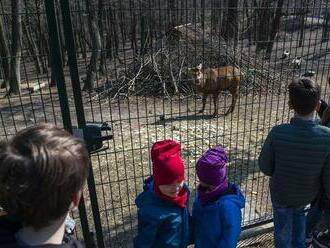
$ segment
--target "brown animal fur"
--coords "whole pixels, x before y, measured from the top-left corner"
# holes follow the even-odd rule
[[[218,104],[219,92],[229,90],[232,96],[232,101],[231,105],[225,114],[226,115],[233,112],[238,96],[239,86],[241,78],[241,72],[239,68],[231,66],[228,66],[216,68],[208,68],[206,69],[202,68],[202,63],[200,65],[194,68],[189,68],[189,70],[192,74],[195,86],[197,91],[203,94],[203,108],[199,111],[200,113],[204,112],[206,103],[206,99],[209,94],[213,94],[214,110],[213,116],[218,116]]]

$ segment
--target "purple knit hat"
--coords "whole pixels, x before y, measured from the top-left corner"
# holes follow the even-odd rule
[[[226,174],[226,164],[228,161],[228,157],[224,149],[219,145],[218,147],[212,148],[205,152],[197,162],[196,166],[196,170],[199,180],[205,183],[213,186],[217,186],[221,184],[225,181],[227,181]]]

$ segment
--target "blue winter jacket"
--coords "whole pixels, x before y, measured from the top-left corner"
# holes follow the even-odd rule
[[[193,207],[193,214],[192,216],[193,220],[194,236],[195,248],[235,248],[241,231],[241,208],[244,208],[245,204],[245,200],[238,186],[233,184],[232,186],[232,194],[228,193],[215,200],[202,205],[198,197],[195,200]]]
[[[138,195],[135,202],[138,208],[138,233],[134,240],[134,248],[183,248],[187,247],[189,242],[189,216],[188,205],[184,208],[179,207],[170,202],[164,200],[156,195],[153,189],[153,181],[152,177],[145,180],[144,191]],[[186,189],[190,192],[188,188],[185,184]]]

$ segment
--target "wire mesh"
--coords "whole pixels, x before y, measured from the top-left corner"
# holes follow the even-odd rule
[[[293,78],[311,70],[316,72],[314,79],[322,86],[322,97],[328,100],[329,56],[329,1],[321,0],[308,1],[304,0],[282,1],[258,0],[254,1],[240,0],[231,1],[201,0],[145,0],[141,1],[127,0],[121,1],[71,0],[70,4],[79,74],[83,87],[91,90],[82,92],[84,112],[87,121],[108,122],[113,126],[114,137],[108,144],[108,150],[92,155],[92,163],[104,238],[106,247],[131,247],[137,225],[137,210],[133,199],[142,191],[143,181],[151,172],[149,153],[152,142],[167,138],[175,139],[182,144],[182,154],[185,164],[187,182],[192,191],[192,202],[198,182],[195,172],[195,162],[210,146],[223,145],[229,154],[228,175],[230,180],[240,185],[246,200],[242,225],[247,226],[272,218],[271,202],[268,190],[268,179],[258,169],[257,160],[264,138],[274,125],[287,122],[291,116],[287,104],[287,84]],[[24,127],[41,122],[50,122],[62,126],[62,120],[57,89],[52,85],[45,9],[42,1],[24,1],[21,15],[23,24],[21,64],[21,93],[8,96],[8,88],[0,90],[5,97],[0,100],[1,138],[7,139]],[[201,63],[210,68],[232,65],[239,66],[243,74],[237,103],[232,114],[224,115],[231,104],[231,95],[222,90],[219,99],[219,116],[212,118],[214,107],[210,95],[204,113],[197,113],[202,105],[200,94],[194,89],[192,77],[188,70]],[[72,123],[77,123],[67,60],[61,12],[57,12]],[[7,45],[11,47],[12,10],[10,0],[2,0],[0,4],[0,17]],[[2,81],[6,80],[5,67],[6,59],[13,59],[9,52],[5,57],[1,53],[0,73]],[[91,204],[86,189],[85,204],[92,221]],[[300,67],[292,63],[296,56],[303,58]],[[82,238],[78,225],[77,237]],[[284,53],[287,49],[290,53],[286,58]],[[35,86],[45,86],[40,91]]]

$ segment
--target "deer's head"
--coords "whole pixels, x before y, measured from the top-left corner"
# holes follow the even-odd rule
[[[203,74],[204,72],[203,66],[204,65],[200,64],[199,65],[195,67],[189,68],[188,69],[189,74],[193,77],[193,80],[196,85],[201,84],[202,81],[204,76]]]

